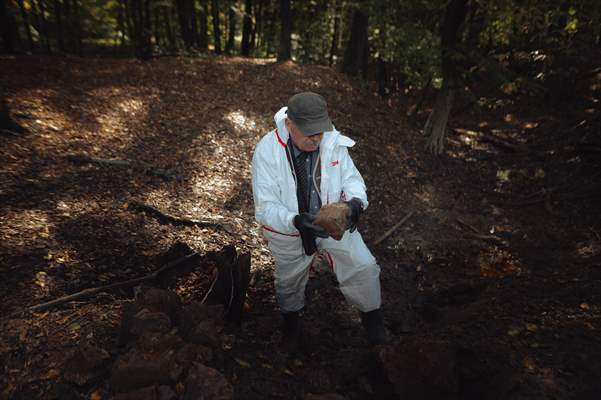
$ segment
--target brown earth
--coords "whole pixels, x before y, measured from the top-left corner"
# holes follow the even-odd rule
[[[311,394],[338,393],[346,398],[601,399],[601,317],[600,109],[601,73],[592,71],[575,91],[578,95],[568,108],[522,97],[502,106],[453,116],[447,151],[440,159],[425,154],[419,130],[428,109],[409,120],[405,114],[419,94],[396,97],[387,101],[377,98],[369,86],[343,76],[328,67],[275,64],[270,60],[163,58],[144,63],[133,60],[20,57],[0,59],[0,81],[15,117],[31,131],[27,136],[0,135],[0,288],[3,301],[0,307],[0,398],[109,398],[108,371],[82,387],[64,382],[66,354],[84,343],[106,350],[113,361],[121,352],[118,341],[121,310],[134,296],[130,290],[113,291],[37,313],[13,314],[23,308],[87,288],[142,276],[165,264],[170,246],[181,241],[202,255],[230,244],[252,253],[252,275],[242,328],[230,327],[221,339],[224,355],[219,368],[233,386],[236,398],[303,398]],[[254,220],[249,165],[255,143],[272,127],[273,115],[292,93],[313,89],[326,97],[336,128],[359,142],[351,153],[367,184],[371,203],[358,225],[366,241],[374,241],[410,211],[415,213],[398,231],[372,249],[381,264],[385,320],[394,341],[376,352],[369,347],[356,312],[347,306],[329,272],[318,272],[310,279],[305,320],[309,343],[304,355],[291,359],[278,351],[281,323],[275,303],[272,276],[273,262]],[[191,270],[169,285],[185,303],[202,299],[211,284],[203,270]],[[131,206],[140,202],[177,217],[218,222],[219,228],[168,224]],[[131,166],[76,163],[69,155],[133,161]]]

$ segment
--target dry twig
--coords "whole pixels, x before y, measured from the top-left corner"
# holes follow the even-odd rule
[[[32,312],[37,312],[41,311],[76,300],[87,298],[98,293],[108,291],[113,289],[129,287],[145,282],[155,280],[162,273],[180,265],[183,263],[199,256],[199,254],[194,252],[164,265],[155,271],[145,276],[94,288],[90,288],[43,303],[31,306],[8,315],[11,317],[18,315],[27,311]]]
[[[75,154],[66,156],[68,160],[77,163],[89,163],[103,165],[123,166],[141,169],[145,172],[154,175],[167,179],[173,179],[181,182],[182,178],[178,175],[173,173],[168,170],[157,168],[147,163],[140,161],[135,161],[116,159],[110,159],[96,158],[85,155],[80,155]]]
[[[225,229],[219,222],[183,218],[167,214],[151,206],[134,200],[128,204],[128,208],[135,209],[146,213],[156,218],[160,223],[167,223],[175,225],[209,227]]]
[[[406,222],[414,213],[414,211],[410,211],[409,213],[404,216],[401,220],[376,240],[373,243],[373,245],[377,245],[384,241],[387,238]]]

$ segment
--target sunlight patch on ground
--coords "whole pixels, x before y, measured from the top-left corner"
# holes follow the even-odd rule
[[[51,230],[55,225],[49,221],[48,215],[45,211],[34,209],[22,210],[9,211],[0,217],[0,239],[3,244],[9,244],[19,246],[31,246],[33,242],[39,239],[46,239],[50,237]]]
[[[520,264],[509,251],[493,248],[480,253],[478,262],[481,276],[486,277],[503,277],[514,274],[520,275],[523,272],[523,268]]]
[[[421,191],[416,191],[415,193],[415,197],[420,200],[424,203],[428,205],[432,205],[433,201],[434,193],[436,192],[435,188],[430,185],[425,185]]]
[[[205,179],[196,182],[193,187],[194,193],[198,195],[209,193],[213,199],[219,198],[220,199],[225,199],[227,194],[229,194],[233,186],[232,180],[227,177],[216,174],[212,176],[205,180]]]
[[[136,137],[125,134],[130,126],[138,122],[142,122],[147,118],[148,112],[148,104],[140,97],[125,96],[121,93],[120,97],[125,97],[124,99],[114,103],[107,102],[108,110],[95,110],[94,115],[100,126],[100,134],[111,135],[115,134],[119,136],[119,147],[122,147]],[[107,97],[106,89],[101,89],[93,92],[93,96],[98,97],[100,101],[106,101]],[[116,95],[111,88],[111,97]]]
[[[226,114],[224,118],[228,121],[238,130],[242,132],[245,131],[252,130],[256,129],[257,126],[254,120],[246,115],[240,110],[236,110]]]
[[[601,240],[591,240],[593,241],[583,242],[577,243],[575,252],[578,257],[588,259],[597,256],[601,254]]]
[[[557,377],[555,372],[551,368],[547,368],[540,365],[536,362],[536,360],[529,356],[525,356],[523,360],[523,366],[525,371],[530,374],[533,374],[540,383],[550,388],[557,388]]]

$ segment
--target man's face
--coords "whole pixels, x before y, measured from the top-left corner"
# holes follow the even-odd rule
[[[285,123],[287,129],[290,134],[291,139],[296,147],[301,151],[312,152],[317,150],[321,141],[323,138],[324,134],[323,132],[313,135],[309,136],[305,136],[295,125],[290,119],[286,118]]]

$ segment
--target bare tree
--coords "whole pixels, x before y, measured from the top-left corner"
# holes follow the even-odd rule
[[[252,26],[252,8],[253,10],[252,0],[245,0],[245,4],[243,22],[243,26],[241,48],[241,54],[244,56],[249,56],[251,48],[251,34],[253,29]]]
[[[1,34],[3,45],[3,51],[6,53],[13,53],[16,51],[19,40],[18,31],[16,23],[16,19],[10,7],[6,0],[0,0],[0,16]]]
[[[199,4],[200,6],[198,17],[199,27],[198,43],[198,47],[201,52],[206,52],[208,47],[208,36],[207,32],[208,28],[207,17],[208,16],[207,9],[207,4],[206,0],[200,0]]]
[[[213,22],[214,40],[214,50],[216,54],[221,54],[222,50],[221,49],[221,35],[220,26],[219,11],[219,7],[218,0],[211,0],[211,9]]]
[[[236,11],[235,9],[236,5],[236,1],[232,2],[230,1],[228,5],[228,37],[225,49],[225,53],[229,55],[234,52],[235,42],[235,37],[237,28],[236,19]]]
[[[354,11],[351,28],[351,35],[346,48],[342,65],[342,71],[351,75],[358,75],[360,72],[364,79],[367,75],[367,70],[369,55],[368,26],[368,17],[365,13],[358,9]]]
[[[447,127],[448,118],[452,108],[453,102],[460,80],[460,75],[459,66],[457,60],[458,51],[457,47],[460,41],[463,26],[467,12],[467,0],[450,0],[447,4],[443,22],[440,33],[441,39],[441,52],[443,81],[441,90],[437,94],[434,108],[427,120],[424,129],[424,133],[429,136],[426,146],[433,154],[441,154],[444,149],[444,140]]]
[[[290,0],[280,0],[280,37],[277,56],[277,61],[285,61],[291,59],[291,43],[292,23],[290,5]]]
[[[335,0],[334,15],[334,21],[331,46],[329,57],[329,65],[332,66],[334,62],[334,58],[338,51],[338,45],[340,26],[341,0]]]

